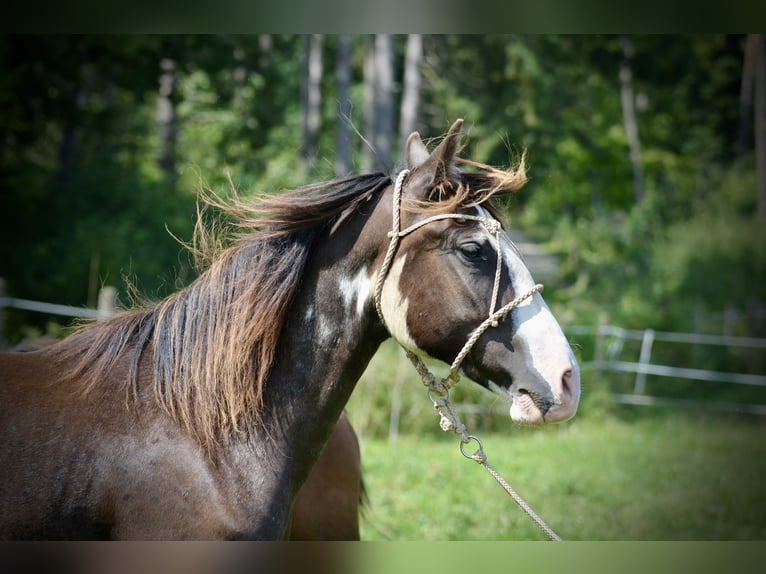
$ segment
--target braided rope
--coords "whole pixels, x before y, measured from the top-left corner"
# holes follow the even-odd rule
[[[482,461],[476,461],[484,466],[487,470],[513,499],[517,504],[536,524],[552,541],[560,541],[562,540],[534,511],[515,491],[491,465],[487,462],[486,458]]]
[[[431,216],[401,231],[401,197],[404,179],[409,174],[409,170],[402,170],[395,180],[393,203],[393,220],[392,231],[387,234],[391,240],[376,280],[374,295],[376,310],[383,325],[387,327],[382,310],[382,288],[389,271],[401,238],[432,222],[448,219],[455,219],[479,221],[494,238],[498,254],[489,316],[473,332],[450,366],[449,374],[438,382],[419,356],[404,347],[405,352],[427,388],[435,409],[440,415],[440,426],[443,431],[452,431],[460,436],[460,450],[464,456],[484,466],[517,504],[552,541],[561,541],[560,537],[549,527],[488,462],[482,443],[476,436],[468,434],[465,426],[449,401],[450,389],[460,381],[459,367],[479,339],[490,327],[496,327],[512,310],[534,294],[543,290],[543,284],[537,284],[533,287],[496,311],[502,268],[502,256],[500,240],[501,225],[496,220],[477,216],[458,214],[442,214]],[[474,439],[480,447],[472,454],[466,454],[464,446]],[[435,398],[434,393],[440,396]]]
[[[535,293],[543,290],[543,284],[536,284],[535,286],[517,297],[509,303],[490,315],[487,319],[478,326],[471,335],[460,352],[454,360],[450,368],[451,373],[457,371],[463,361],[480,337],[491,327],[497,327],[500,320],[504,320],[509,312]]]
[[[437,214],[415,223],[403,230],[399,231],[391,231],[387,236],[392,237],[396,236],[401,238],[432,222],[449,219],[458,219],[468,221],[477,221],[481,223],[493,234],[500,232],[500,224],[495,220],[484,217],[467,214],[446,213],[442,214]]]
[[[381,302],[383,285],[389,270],[397,249],[400,237],[398,233],[400,228],[400,206],[402,189],[404,180],[409,173],[409,170],[402,170],[397,176],[394,188],[393,209],[393,231],[388,235],[392,238],[389,244],[388,249],[377,277],[374,293],[374,297],[377,313],[384,326],[388,329],[382,310]]]

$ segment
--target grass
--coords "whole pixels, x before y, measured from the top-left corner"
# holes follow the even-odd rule
[[[491,407],[492,414],[463,416],[470,432],[480,435],[490,462],[563,540],[766,540],[766,427],[763,420],[657,408],[617,406],[610,397],[610,380],[596,379],[591,372],[583,380],[583,397],[577,417],[564,425],[547,428],[526,428],[513,425],[501,400],[466,380],[454,389],[453,402]],[[363,540],[546,540],[545,536],[483,468],[460,454],[457,436],[440,432],[437,418],[414,371],[394,342],[384,343],[357,386],[348,405],[350,419],[360,437],[364,475],[370,502],[361,524]],[[447,371],[442,364],[430,365],[439,375]]]
[[[612,417],[582,418],[554,428],[528,429],[508,425],[508,432],[481,435],[490,462],[532,507],[564,540],[766,540],[766,446],[763,423],[710,416],[654,412],[649,416],[627,420]],[[481,466],[462,457],[455,435],[407,434],[392,443],[385,438],[361,437],[365,479],[370,499],[362,524],[362,540],[545,540],[544,535]]]

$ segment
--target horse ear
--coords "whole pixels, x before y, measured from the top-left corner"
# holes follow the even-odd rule
[[[435,150],[431,153],[431,159],[434,160],[438,170],[440,169],[444,171],[441,175],[446,178],[448,169],[452,162],[456,153],[458,147],[460,132],[463,123],[463,119],[458,119],[453,124],[444,138]]]
[[[410,181],[414,184],[410,188],[412,193],[424,200],[433,200],[435,196],[442,198],[452,189],[452,182],[455,178],[453,163],[458,148],[460,132],[463,120],[458,118],[453,124],[446,135],[440,143],[430,154],[417,132],[412,133],[408,138],[405,148],[404,159],[405,167],[418,174]]]
[[[455,155],[458,149],[459,140],[461,127],[463,123],[463,119],[458,119],[453,124],[446,135],[437,147],[433,151],[424,163],[428,165],[428,170],[431,174],[431,181],[435,184],[448,183],[452,178],[450,177]]]
[[[427,161],[430,155],[418,132],[413,132],[408,138],[405,147],[404,162],[406,169],[412,170],[418,167]]]

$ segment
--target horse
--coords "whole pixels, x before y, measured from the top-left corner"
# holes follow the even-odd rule
[[[361,453],[357,435],[345,411],[343,411],[316,463],[296,496],[288,540],[352,541],[360,539],[359,524],[359,514],[365,495],[361,465]],[[38,337],[24,340],[10,349],[15,352],[34,352],[60,342],[56,337]]]
[[[145,540],[284,539],[289,536],[297,496],[319,458],[360,376],[383,341],[393,337],[409,355],[448,362],[460,355],[459,373],[507,397],[511,421],[532,425],[555,423],[574,417],[580,397],[580,372],[571,347],[518,253],[499,223],[495,199],[519,190],[526,181],[524,161],[507,171],[459,157],[462,120],[456,120],[432,152],[415,131],[404,146],[401,172],[394,178],[385,173],[352,175],[253,200],[204,195],[206,204],[223,211],[239,229],[228,245],[211,237],[202,208],[193,249],[205,268],[193,282],[166,298],[87,325],[55,345],[30,353],[0,355],[0,536],[4,539],[135,539]]]

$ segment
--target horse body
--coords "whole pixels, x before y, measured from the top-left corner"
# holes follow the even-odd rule
[[[159,407],[145,384],[136,404],[129,409],[108,390],[84,394],[57,379],[55,354],[46,351],[0,354],[0,434],[5,441],[2,451],[14,459],[4,456],[0,496],[0,533],[4,539],[224,539],[288,537],[292,539],[358,539],[358,506],[361,484],[359,452],[354,432],[344,414],[333,428],[327,447],[302,488],[295,504],[296,515],[290,523],[285,515],[295,494],[287,488],[294,465],[263,465],[263,458],[278,460],[283,454],[267,450],[274,446],[269,442],[256,449],[250,440],[231,440],[213,459]],[[117,377],[124,366],[116,365],[113,374]],[[75,417],[72,406],[78,405]]]
[[[248,223],[255,231],[220,256],[193,284],[152,309],[129,312],[82,330],[56,345],[38,352],[4,355],[0,361],[0,466],[0,535],[4,538],[271,539],[289,536],[294,503],[334,430],[353,388],[382,341],[391,336],[411,352],[449,362],[495,303],[506,305],[532,280],[513,250],[494,245],[483,224],[459,219],[461,214],[481,214],[481,206],[494,192],[512,192],[524,182],[458,172],[454,165],[460,122],[430,155],[415,133],[408,143],[404,164],[411,171],[404,188],[406,226],[424,220],[433,210],[454,212],[454,217],[436,221],[403,238],[389,268],[384,270],[392,221],[394,189],[387,175],[365,176],[313,187],[265,203],[260,216]],[[462,370],[479,384],[497,386],[511,398],[511,418],[534,425],[573,417],[579,397],[579,371],[565,337],[537,292],[501,322],[482,335],[466,359]],[[383,281],[379,317],[375,298],[377,279]],[[495,259],[506,273],[495,274]]]
[[[4,449],[4,455],[1,506],[3,538],[40,538],[94,539],[113,538],[151,539],[218,538],[231,536],[238,526],[222,502],[225,498],[223,474],[225,467],[215,468],[193,443],[152,400],[142,397],[133,409],[126,411],[124,402],[106,393],[78,396],[78,390],[60,382],[54,369],[48,370],[44,365],[55,364],[46,350],[34,353],[3,356],[0,369],[3,373],[12,371],[25,388],[14,388],[15,380],[0,380]],[[73,412],[73,403],[82,407]]]

